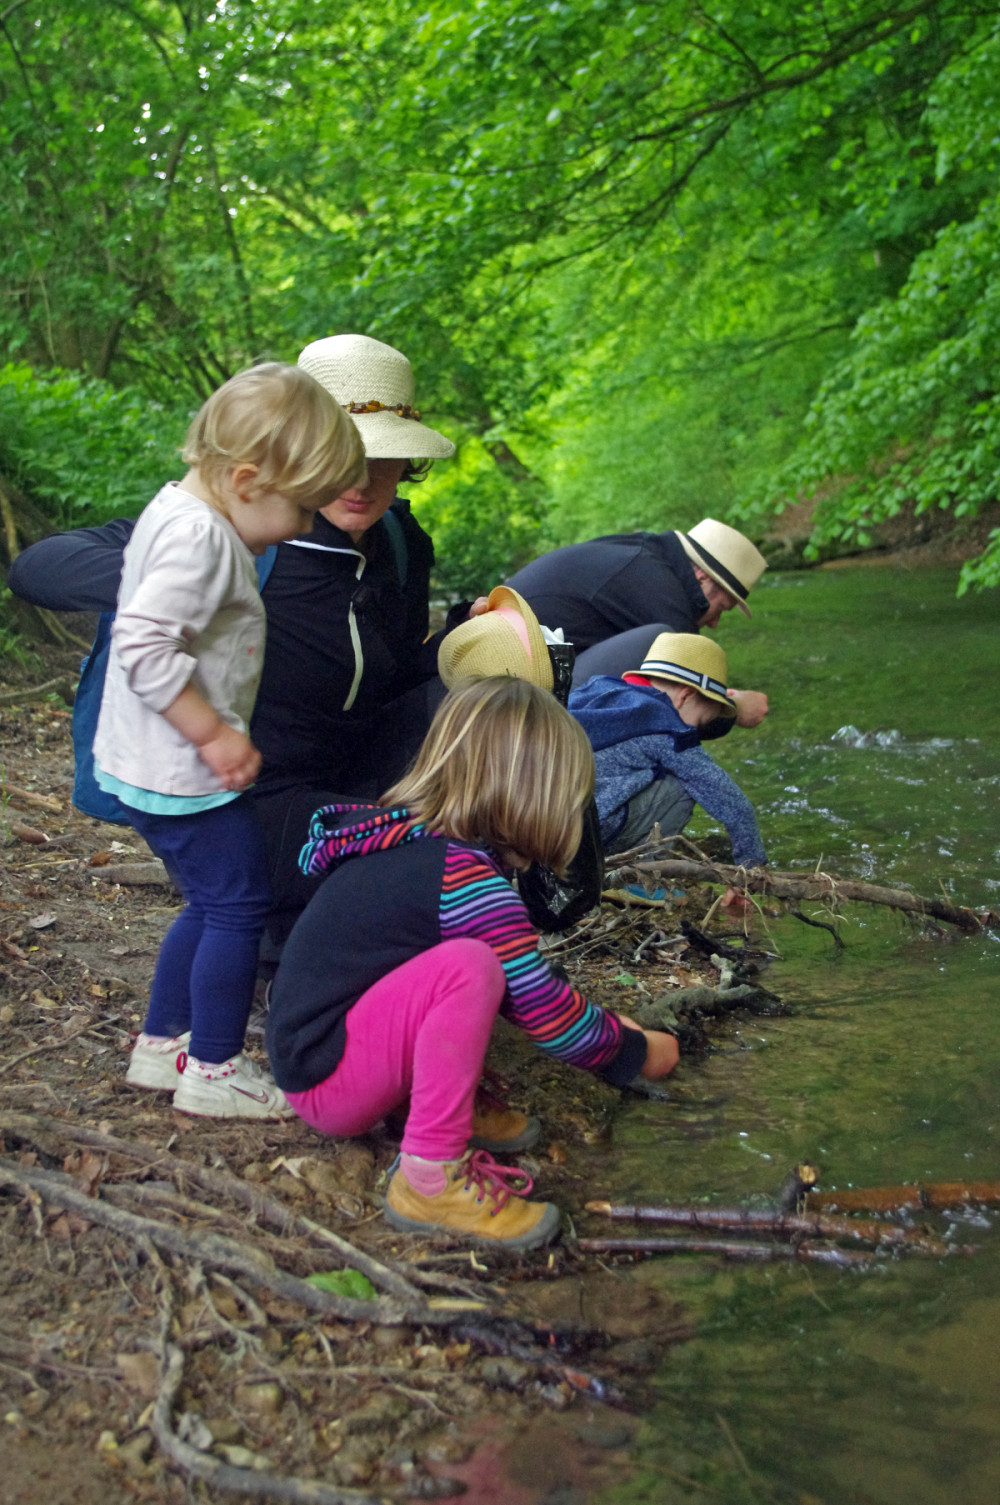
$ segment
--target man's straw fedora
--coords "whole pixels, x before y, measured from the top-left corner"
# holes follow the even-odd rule
[[[701,568],[720,586],[734,597],[739,608],[748,617],[752,616],[745,599],[768,565],[765,558],[752,543],[734,528],[712,519],[704,519],[687,533],[677,530],[676,535],[692,564]]]

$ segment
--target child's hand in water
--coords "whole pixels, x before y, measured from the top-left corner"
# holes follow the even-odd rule
[[[656,1080],[670,1073],[678,1063],[679,1049],[676,1037],[664,1031],[642,1030],[630,1017],[618,1015],[620,1022],[643,1033],[647,1042],[647,1057],[639,1075],[648,1080]]]
[[[746,913],[754,908],[752,901],[747,898],[744,893],[731,887],[727,887],[720,906],[734,914],[742,914]]]
[[[261,763],[261,756],[246,734],[225,723],[220,723],[220,728],[209,740],[199,746],[199,754],[221,781],[227,789],[242,791],[252,784],[258,775]]]

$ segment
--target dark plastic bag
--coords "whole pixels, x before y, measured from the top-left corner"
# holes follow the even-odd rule
[[[563,880],[551,870],[536,863],[517,875],[517,887],[532,923],[540,932],[558,932],[568,929],[599,903],[604,879],[604,863],[596,804],[592,799],[584,812],[581,842]]]

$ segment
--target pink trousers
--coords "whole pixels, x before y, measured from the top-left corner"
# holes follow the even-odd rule
[[[334,1072],[310,1091],[286,1094],[296,1114],[320,1132],[345,1138],[363,1133],[409,1097],[410,1105],[401,1147],[403,1152],[438,1161],[459,1159],[472,1132],[473,1102],[493,1024],[506,990],[505,974],[493,950],[483,941],[461,938],[439,944],[392,971],[366,991],[346,1016],[346,1052]]]

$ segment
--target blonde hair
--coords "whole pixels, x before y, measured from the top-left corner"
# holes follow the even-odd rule
[[[312,376],[297,366],[268,361],[235,375],[209,397],[190,424],[182,452],[184,461],[197,469],[210,493],[218,500],[225,474],[241,464],[257,466],[253,489],[276,491],[293,501],[306,501],[328,491],[330,501],[365,476],[364,447],[358,429],[333,398]]]
[[[581,836],[583,807],[593,791],[595,762],[584,730],[548,692],[520,678],[495,676],[462,681],[452,689],[439,707],[412,769],[381,798],[381,805],[404,805],[433,829],[460,840],[538,862],[562,874],[577,851]]]

